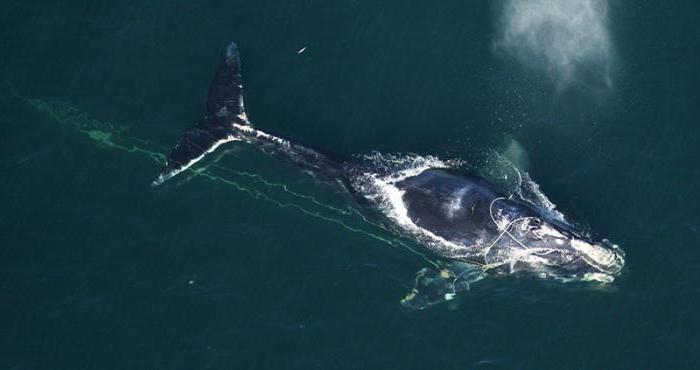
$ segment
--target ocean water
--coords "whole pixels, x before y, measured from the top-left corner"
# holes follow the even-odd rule
[[[700,359],[700,217],[698,211],[700,116],[700,6],[694,1],[557,0],[404,2],[391,0],[177,2],[159,0],[147,2],[4,2],[0,20],[0,138],[0,369],[695,369]],[[246,145],[231,145],[219,156],[157,188],[149,187],[170,147],[203,113],[207,89],[225,44],[234,39],[241,49],[247,110],[255,125],[332,153],[405,153],[459,160],[476,169],[493,170],[492,153],[501,153],[525,170],[558,209],[620,245],[627,252],[624,273],[608,286],[568,284],[521,277],[486,278],[448,303],[413,312],[398,304],[430,257],[420,244],[361,218],[351,198]]]

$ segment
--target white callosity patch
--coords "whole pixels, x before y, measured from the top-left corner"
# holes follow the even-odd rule
[[[570,244],[575,249],[580,252],[588,264],[602,271],[619,271],[622,267],[622,263],[619,254],[614,251],[595,244],[591,244],[584,241],[573,239]],[[611,246],[616,250],[620,248],[616,245]]]
[[[544,68],[556,82],[563,85],[573,82],[596,83],[611,87],[610,72],[614,57],[614,49],[609,30],[609,0],[506,0],[502,10],[500,38],[495,43],[496,50],[505,52],[517,58],[529,67]]]

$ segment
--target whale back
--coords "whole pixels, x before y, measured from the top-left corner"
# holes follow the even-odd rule
[[[520,202],[508,198],[506,194],[489,182],[481,178],[444,169],[430,169],[396,184],[404,193],[402,198],[410,219],[418,226],[447,240],[466,245],[473,245],[481,241],[491,238],[499,232],[498,227],[493,217],[493,202],[497,199],[504,199],[497,206],[499,212],[510,212],[519,217],[536,214],[531,209]]]

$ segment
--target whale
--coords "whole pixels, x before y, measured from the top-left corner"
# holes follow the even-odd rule
[[[576,281],[609,284],[622,272],[626,255],[618,245],[598,236],[561,215],[539,206],[481,176],[448,166],[444,162],[427,160],[419,166],[395,169],[385,166],[377,166],[376,161],[347,158],[318,150],[286,137],[262,130],[250,121],[244,105],[241,66],[238,46],[233,42],[228,45],[208,91],[205,114],[175,145],[152,185],[157,186],[186,170],[221,146],[236,142],[252,145],[265,153],[289,162],[322,182],[331,184],[348,193],[369,214],[377,214],[403,237],[411,238],[442,261],[416,273],[414,288],[400,301],[407,308],[420,309],[453,299],[458,292],[466,290],[475,282],[489,276],[527,276],[564,282]]]

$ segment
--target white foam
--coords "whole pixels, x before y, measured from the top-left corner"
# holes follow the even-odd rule
[[[615,280],[614,276],[608,274],[600,273],[585,273],[582,279],[584,281],[596,281],[602,283],[611,283]]]
[[[259,139],[263,139],[280,145],[286,148],[291,147],[291,143],[287,140],[264,132],[265,131],[258,130],[249,125],[243,125],[235,123],[234,122],[233,127],[243,133],[254,136]]]

